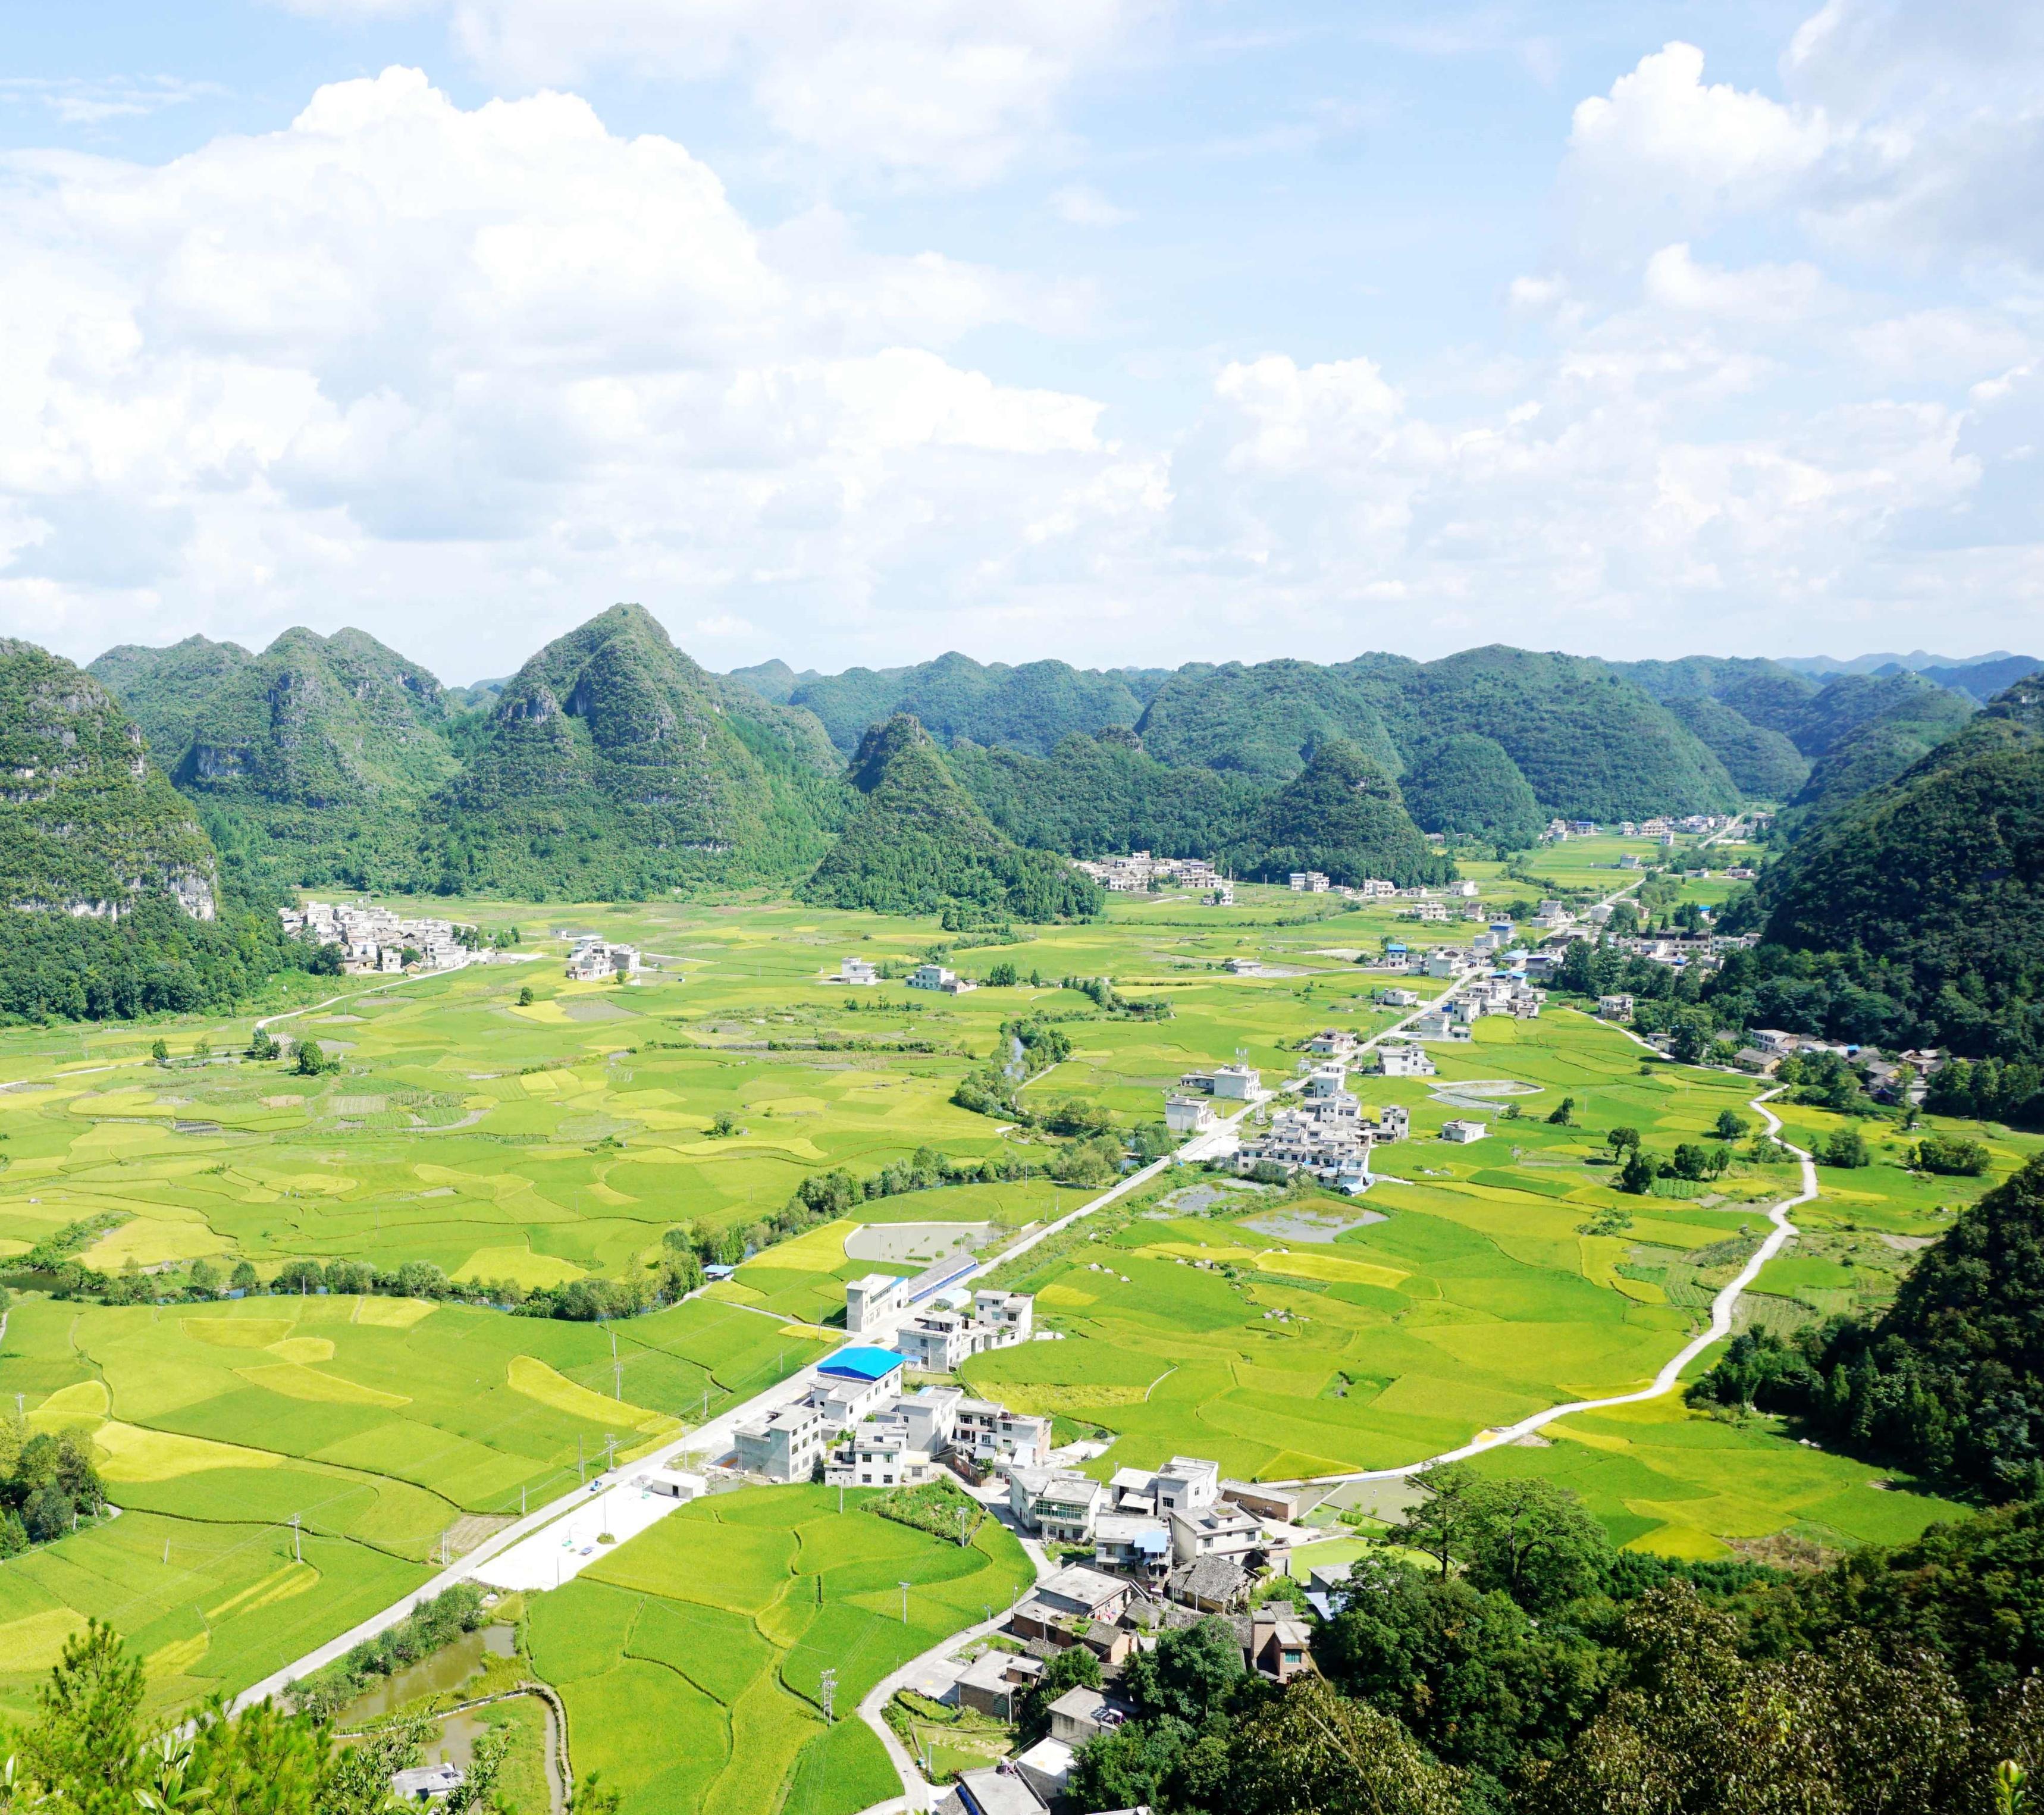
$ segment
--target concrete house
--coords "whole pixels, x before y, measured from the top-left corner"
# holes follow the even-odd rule
[[[1441,1138],[1455,1144],[1471,1144],[1485,1138],[1489,1132],[1489,1124],[1482,1121],[1470,1120],[1450,1120],[1444,1123],[1441,1131]]]
[[[847,1329],[854,1335],[864,1333],[882,1321],[905,1307],[908,1279],[896,1275],[876,1273],[847,1282]]]
[[[809,1481],[832,1432],[825,1426],[821,1412],[805,1403],[781,1408],[765,1417],[740,1425],[735,1433],[735,1463],[740,1471],[762,1475],[777,1482]]]
[[[1437,1075],[1437,1068],[1431,1056],[1420,1045],[1385,1045],[1377,1048],[1380,1073],[1385,1077],[1408,1076],[1427,1077]]]

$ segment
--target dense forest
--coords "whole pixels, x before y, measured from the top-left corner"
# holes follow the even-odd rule
[[[1354,886],[1370,879],[1388,879],[1403,887],[1445,882],[1454,877],[1453,861],[1430,845],[1406,810],[1397,783],[1357,747],[1339,737],[1321,742],[1303,772],[1274,794],[1251,821],[1241,841],[1228,852],[1231,866],[1248,878],[1281,883],[1293,872],[1319,871],[1339,886]]]
[[[1900,1046],[1948,1045],[1969,1057],[2044,1059],[2044,680],[2031,679],[2004,691],[1962,730],[1891,781],[1874,788],[1804,835],[1763,877],[1758,890],[1769,941],[1799,956],[1867,1030],[1849,1036]]]
[[[1992,1501],[2044,1496],[2044,1156],[2037,1157],[1965,1211],[1938,1244],[1923,1252],[1887,1310],[1869,1321],[1843,1317],[1786,1337],[1762,1329],[1742,1334],[1692,1393],[1700,1402],[1750,1405],[1792,1415],[1830,1443],[1901,1467],[1933,1484]]]
[[[1311,1631],[1316,1671],[1282,1687],[1246,1671],[1235,1630],[1217,1617],[1169,1629],[1128,1664],[1120,1687],[1134,1716],[1079,1751],[1071,1776],[1072,1807],[1079,1813],[1147,1806],[1167,1815],[2005,1815],[2027,1805],[1996,1799],[2037,1769],[2044,1742],[2044,1612],[2033,1590],[2044,1574],[2044,1519],[2034,1502],[1799,1574],[1739,1561],[1686,1564],[1617,1550],[1567,1491],[1543,1481],[1436,1469],[1427,1476],[1433,1493],[1392,1536],[1432,1563],[1368,1557],[1355,1566],[1339,1610]],[[1088,1676],[1089,1655],[1080,1648],[1055,1661],[1042,1700]]]
[[[862,797],[840,836],[801,889],[804,898],[824,905],[897,913],[946,913],[947,925],[968,926],[1012,919],[1039,922],[1097,913],[1103,898],[1098,886],[1058,857],[1018,847],[990,824],[951,771],[928,735],[911,716],[898,714],[868,733],[855,756],[850,776]]]

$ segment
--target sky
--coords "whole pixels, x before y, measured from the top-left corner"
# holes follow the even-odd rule
[[[0,47],[0,629],[74,657],[198,633],[259,648],[288,625],[363,628],[457,683],[511,672],[540,644],[619,599],[640,602],[705,665],[893,666],[944,652],[1095,665],[1441,653],[1492,641],[1611,656],[2039,650],[2044,636],[2044,7],[1964,0],[1389,5],[1364,0],[94,0],[84,7],[10,6]]]

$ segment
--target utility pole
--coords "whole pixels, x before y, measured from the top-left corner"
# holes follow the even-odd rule
[[[911,1584],[905,1579],[898,1583],[902,1593],[902,1610],[901,1619],[905,1628],[908,1624],[908,1592]]]
[[[823,1713],[827,1727],[832,1723],[834,1713],[834,1700],[837,1671],[833,1668],[822,1671],[820,1678],[820,1698]]]
[[[527,1490],[524,1486],[521,1485],[521,1518],[525,1515],[526,1510]]]
[[[609,1336],[613,1368],[614,1397],[621,1402],[621,1363],[619,1359],[614,1328],[608,1330]]]
[[[618,1439],[615,1434],[606,1432],[605,1441],[607,1455],[606,1465],[606,1472],[615,1469],[615,1452]]]
[[[294,1562],[302,1563],[301,1537],[300,1515],[295,1513],[291,1516],[290,1522],[293,1531]]]

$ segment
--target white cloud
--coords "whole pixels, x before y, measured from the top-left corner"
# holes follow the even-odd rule
[[[1762,94],[1704,83],[1704,52],[1677,40],[1643,58],[1604,95],[1584,99],[1573,112],[1566,176],[1590,207],[1632,213],[1677,205],[1688,218],[1704,218],[1720,210],[1765,206],[1782,196],[1822,159],[1831,134],[1821,111],[1792,110]]]
[[[300,10],[344,17],[421,10],[445,13],[454,40],[474,66],[494,79],[517,84],[571,84],[600,69],[623,69],[638,79],[740,77],[766,122],[792,144],[821,156],[829,168],[889,172],[936,185],[974,185],[1002,174],[1028,147],[1057,133],[1058,105],[1077,79],[1115,53],[1136,20],[1154,17],[1162,0],[1012,0],[996,8],[974,0],[867,0],[853,7],[828,0],[279,0]]]
[[[1825,286],[1819,272],[1812,264],[1760,265],[1741,270],[1725,269],[1696,262],[1686,243],[1678,243],[1659,248],[1648,260],[1644,275],[1644,293],[1649,302],[1678,312],[1755,322],[1794,322],[1808,319],[1826,306]]]
[[[1074,183],[1055,190],[1050,198],[1052,207],[1060,218],[1074,225],[1104,228],[1123,225],[1135,218],[1133,213],[1116,205],[1097,188],[1085,183]]]
[[[461,110],[413,71],[321,89],[286,132],[221,140],[158,168],[50,153],[0,160],[0,609],[16,627],[91,648],[142,633],[152,606],[172,600],[180,627],[254,629],[340,613],[455,668],[489,668],[613,596],[687,597],[709,623],[754,617],[748,601],[814,602],[855,615],[886,583],[968,598],[985,583],[984,547],[1024,546],[1028,527],[1073,505],[1115,461],[1090,398],[1011,386],[948,362],[937,344],[987,324],[1055,316],[1068,298],[937,256],[887,259],[858,250],[839,221],[813,216],[763,238],[736,211],[713,173],[670,140],[612,137],[584,102],[556,93]],[[481,636],[506,646],[469,660],[455,653]]]
[[[115,75],[97,79],[0,77],[0,102],[35,102],[65,125],[94,127],[117,120],[140,117],[204,97],[219,95],[225,92],[216,84],[167,76],[133,77]]]

